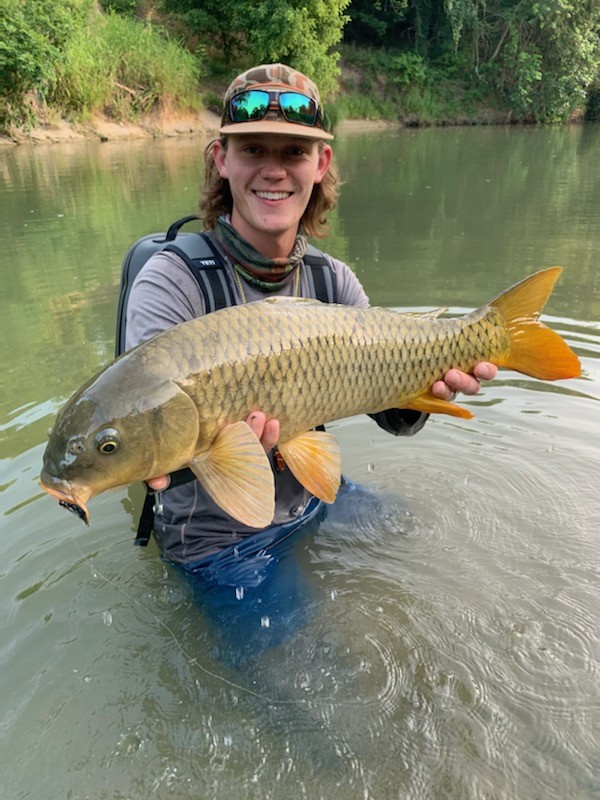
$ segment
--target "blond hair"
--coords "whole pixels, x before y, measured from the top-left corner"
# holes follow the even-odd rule
[[[338,194],[339,178],[336,164],[333,159],[321,182],[314,185],[308,204],[300,221],[304,234],[316,238],[322,238],[327,235],[328,229],[327,215],[336,205]],[[232,214],[233,200],[228,180],[220,176],[213,158],[213,150],[217,140],[212,140],[205,149],[205,177],[199,207],[205,227],[210,230],[214,229],[218,217],[224,214]],[[227,137],[223,136],[220,140],[225,149],[227,145]],[[323,142],[319,141],[318,147],[323,148]]]

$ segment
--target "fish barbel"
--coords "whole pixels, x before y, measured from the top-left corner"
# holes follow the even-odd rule
[[[86,384],[62,407],[50,435],[40,480],[41,487],[88,522],[87,500],[108,489],[150,479],[189,466],[212,498],[232,517],[256,529],[270,525],[274,512],[274,478],[266,453],[245,420],[256,409],[280,421],[279,451],[290,470],[306,489],[326,502],[334,501],[341,479],[341,457],[335,438],[327,432],[311,430],[318,425],[359,413],[375,413],[394,407],[471,418],[469,410],[434,396],[429,388],[452,367],[468,372],[482,360],[548,381],[580,375],[580,361],[558,334],[542,324],[538,319],[562,268],[554,267],[535,273],[474,312],[458,318],[439,318],[441,311],[421,315],[399,313],[386,309],[330,305],[311,300],[276,298],[228,308],[172,327],[124,354]]]

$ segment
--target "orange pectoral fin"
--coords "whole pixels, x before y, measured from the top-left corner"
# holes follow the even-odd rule
[[[474,415],[469,411],[451,402],[436,397],[428,391],[408,403],[401,401],[401,407],[431,414],[444,414],[465,419],[471,419]]]

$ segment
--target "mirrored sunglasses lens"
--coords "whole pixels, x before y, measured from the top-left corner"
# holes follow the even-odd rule
[[[289,122],[295,122],[306,125],[314,125],[317,117],[317,106],[314,100],[302,94],[285,92],[281,94],[279,98],[280,106],[286,118]]]
[[[232,121],[239,122],[262,119],[266,114],[269,107],[269,96],[268,92],[253,90],[254,91],[243,92],[233,97],[230,102],[230,114]]]

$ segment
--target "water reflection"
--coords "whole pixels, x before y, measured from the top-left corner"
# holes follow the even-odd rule
[[[403,305],[454,305],[474,307],[541,266],[564,265],[561,294],[553,298],[549,310],[570,316],[575,303],[579,319],[597,320],[600,314],[597,260],[598,220],[594,210],[600,202],[600,190],[591,140],[598,138],[598,128],[564,128],[427,130],[402,135],[381,135],[374,149],[368,136],[349,139],[341,144],[345,183],[340,206],[347,236],[343,251],[369,289],[372,302],[387,305],[391,294]],[[582,287],[594,287],[592,291],[582,298]]]

